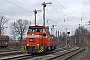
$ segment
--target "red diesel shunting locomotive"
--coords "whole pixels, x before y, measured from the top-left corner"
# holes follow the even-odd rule
[[[49,52],[55,50],[57,42],[58,41],[54,39],[53,35],[50,35],[49,30],[49,28],[44,26],[39,26],[35,25],[37,26],[29,26],[28,33],[27,31],[27,36],[25,42],[24,48],[22,48],[23,53],[24,52],[31,53],[36,53]]]

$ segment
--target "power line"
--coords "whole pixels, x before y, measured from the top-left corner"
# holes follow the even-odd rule
[[[76,20],[74,16],[71,15],[71,13],[69,13],[69,11],[57,0],[57,1],[60,5],[61,6],[68,12],[72,17]]]
[[[76,11],[82,10],[88,7],[89,6],[85,6],[72,12],[70,14],[73,13],[78,12]],[[63,15],[65,16],[70,15],[68,14]],[[54,17],[54,19],[55,19],[55,18]],[[65,19],[64,18],[64,20],[65,20]]]
[[[70,14],[73,13],[78,12],[76,11],[82,10],[88,7],[89,6],[83,6],[85,7],[81,7],[81,8],[74,11],[70,13]],[[63,15],[65,16],[70,15],[68,14]],[[58,1],[57,0],[57,2],[58,2]],[[58,13],[59,13],[59,12],[58,11]]]
[[[7,0],[4,0],[7,2],[18,7],[31,13],[33,13],[33,11],[30,11],[24,8],[13,3]],[[38,15],[39,16],[41,17],[42,16]]]
[[[74,13],[80,10],[87,8],[89,6],[85,6],[75,11],[74,11],[70,13]],[[65,16],[68,15],[67,13]]]
[[[29,12],[33,13],[33,12],[26,9],[13,3],[7,0],[4,0],[7,2],[20,8]]]

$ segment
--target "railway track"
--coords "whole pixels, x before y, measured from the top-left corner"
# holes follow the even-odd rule
[[[20,54],[8,57],[6,57],[0,58],[0,60],[58,60],[56,59],[61,60],[67,60],[73,56],[84,50],[83,48],[72,48],[72,49],[60,51],[60,49],[56,50],[56,53],[55,51],[49,54],[41,55],[36,55],[24,54]],[[61,50],[62,50],[62,49],[61,48]],[[59,51],[58,52],[58,50],[59,50]]]
[[[0,54],[0,55],[2,55],[2,56],[7,56],[7,57],[3,57],[0,60],[2,59],[2,60],[8,60],[9,59],[10,60],[11,59],[11,60],[18,60],[19,59],[19,60],[23,60],[23,59],[29,59],[29,58],[33,58],[33,57],[41,56],[42,54],[39,54],[39,55],[34,55],[32,56],[30,54],[22,54],[19,50],[18,52],[14,52],[14,51],[13,52],[4,52]],[[62,49],[58,49],[56,51],[57,52],[61,50],[62,52],[63,48]],[[48,55],[49,53],[46,54],[44,55]],[[55,52],[52,52],[52,53],[55,53]],[[65,47],[66,48],[66,47]],[[8,55],[9,55],[9,56]],[[10,55],[11,55],[11,56]],[[10,57],[9,57],[10,56]]]
[[[18,47],[9,47],[5,48],[1,48],[0,51],[0,58],[3,57],[15,55],[20,54],[25,54],[23,53],[22,53],[20,48]]]
[[[0,58],[3,57],[15,55],[20,54],[25,54],[20,51],[11,51],[9,52],[4,52],[0,53]]]
[[[71,58],[77,54],[85,50],[83,49],[85,48],[82,48],[78,49],[64,53],[51,58],[46,59],[48,60],[67,60]]]
[[[0,58],[0,60],[18,60],[27,58],[31,58],[35,56],[31,56],[30,54],[21,54],[17,55],[8,57]]]
[[[20,51],[22,49],[19,47],[9,47],[5,48],[0,48],[0,52],[5,52],[16,51]]]
[[[63,59],[66,60],[70,59],[77,54],[85,50],[84,48],[82,49],[81,49],[73,53],[71,53],[65,58]]]
[[[30,60],[66,60],[70,58],[71,55],[71,57],[80,52],[85,49],[78,48],[76,49],[70,49],[70,51],[65,50],[62,52],[60,51],[56,53],[53,53],[51,54],[38,57],[35,57],[31,59],[27,59]]]
[[[19,51],[21,50],[13,49],[14,50],[10,49],[2,49],[1,48],[0,53],[5,52],[17,51]]]

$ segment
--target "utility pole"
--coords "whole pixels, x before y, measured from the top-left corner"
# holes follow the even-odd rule
[[[2,26],[1,28],[2,22],[1,24],[2,20],[1,18],[0,23],[0,36],[2,33]]]
[[[59,36],[59,30],[58,32],[58,38]]]
[[[59,30],[58,32],[58,36],[59,46],[60,44],[59,34]]]
[[[81,28],[79,23],[79,32],[80,30],[79,35],[79,43],[81,46]]]
[[[30,22],[30,27],[31,25],[31,20]]]
[[[48,3],[43,2],[42,4],[43,6],[43,26],[45,26],[45,10],[46,4],[52,4],[52,2],[48,2]]]
[[[36,10],[36,9],[32,12],[34,12],[35,18],[35,27],[36,25],[36,16],[37,12],[41,12],[43,10]]]
[[[1,21],[0,23],[0,36],[1,34]]]
[[[70,44],[70,41],[69,36],[70,32],[67,32],[68,35],[67,44]]]
[[[67,29],[69,28],[65,28],[66,30],[66,47],[68,43],[67,38]]]
[[[56,39],[57,37],[57,29],[56,31]]]

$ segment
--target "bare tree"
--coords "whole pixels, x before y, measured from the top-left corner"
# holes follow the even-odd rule
[[[76,40],[76,44],[81,45],[85,45],[86,43],[86,39],[88,42],[89,38],[90,35],[88,30],[82,26],[81,26],[77,28],[75,32],[75,35],[72,37],[75,37],[75,40],[73,38],[74,42]]]
[[[0,16],[0,35],[3,35],[4,34],[4,30],[6,26],[5,25],[8,21],[8,19],[1,15]]]
[[[66,45],[65,41],[66,43],[66,33],[64,32],[63,31],[59,37],[61,46],[62,45]]]
[[[20,45],[22,45],[22,41],[23,37],[24,36],[27,29],[28,24],[29,26],[29,21],[28,20],[24,20],[21,19],[17,20],[17,21],[12,23],[11,26],[11,34],[14,36],[18,36],[20,39]]]

